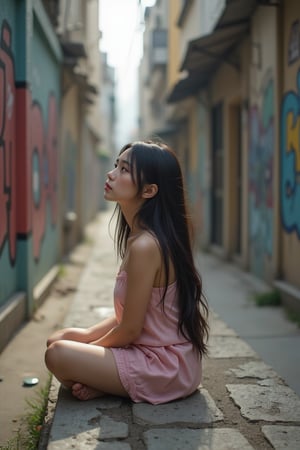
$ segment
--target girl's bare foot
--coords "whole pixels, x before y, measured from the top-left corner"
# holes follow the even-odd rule
[[[100,397],[104,395],[103,393],[95,389],[80,383],[74,383],[72,387],[72,392],[73,396],[80,400],[84,401],[89,400]]]

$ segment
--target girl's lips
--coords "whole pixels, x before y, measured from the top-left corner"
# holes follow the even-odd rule
[[[105,184],[105,188],[103,188],[107,191],[112,190],[111,186],[106,182]]]

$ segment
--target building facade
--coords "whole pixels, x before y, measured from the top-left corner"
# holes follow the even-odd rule
[[[43,299],[56,276],[62,256],[67,254],[83,236],[85,226],[95,215],[102,204],[104,173],[108,157],[101,155],[101,99],[99,95],[101,80],[101,65],[99,47],[98,0],[86,2],[63,0],[2,0],[0,11],[0,221],[0,352],[23,321],[30,317]]]
[[[180,156],[185,170],[199,246],[236,263],[270,285],[270,289],[279,289],[285,302],[292,307],[299,308],[300,290],[299,268],[300,262],[300,235],[299,231],[300,215],[298,151],[299,143],[299,108],[298,77],[300,65],[299,54],[299,31],[300,9],[297,0],[272,0],[266,1],[244,0],[237,1],[223,0],[187,0],[169,2],[170,14],[168,34],[178,41],[176,53],[169,40],[168,77],[167,89],[164,94],[165,105],[172,134],[167,137]]]
[[[169,1],[157,1],[155,8],[146,8],[144,16],[145,26],[143,41],[143,50],[146,57],[142,59],[139,70],[139,123],[140,133],[144,136],[151,137],[164,134],[166,122],[164,95],[166,89],[167,75],[168,23],[169,5]]]

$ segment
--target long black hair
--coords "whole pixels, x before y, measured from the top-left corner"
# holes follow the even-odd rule
[[[120,152],[120,156],[125,150],[130,149],[129,158],[132,178],[140,194],[145,184],[155,184],[159,187],[157,194],[143,203],[135,218],[139,226],[149,231],[155,236],[159,243],[162,255],[166,279],[166,283],[162,297],[163,304],[169,282],[169,269],[171,260],[174,267],[178,292],[179,312],[179,318],[178,327],[181,333],[189,340],[199,352],[201,356],[207,353],[208,324],[207,320],[208,312],[208,306],[202,292],[202,283],[200,275],[195,266],[192,250],[190,232],[190,222],[187,212],[182,172],[176,154],[166,144],[149,141],[138,141],[125,145]],[[115,211],[117,215],[117,223],[115,235],[118,254],[123,258],[125,253],[130,230],[118,204]]]

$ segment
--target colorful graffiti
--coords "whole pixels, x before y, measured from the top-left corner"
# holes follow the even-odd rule
[[[1,27],[0,48],[0,253],[6,240],[8,240],[9,246],[9,253],[11,262],[15,262],[16,252],[16,180],[15,176],[16,172],[16,134],[15,130],[16,124],[16,90],[15,85],[14,62],[12,47],[12,35],[10,25],[4,20]]]
[[[50,205],[51,223],[54,227],[57,219],[57,113],[56,100],[54,95],[50,93],[48,101],[48,111],[47,115],[48,121],[45,128],[42,107],[36,102],[33,103],[31,110],[31,175],[32,185],[30,190],[31,194],[32,217],[33,256],[37,261],[39,257],[41,244],[46,229],[47,211],[47,203]]]
[[[296,83],[297,87],[297,92],[290,91],[285,94],[282,101],[280,127],[281,127],[280,146],[281,163],[280,192],[281,216],[282,224],[286,232],[290,233],[295,232],[300,240],[300,69],[297,75]]]
[[[1,27],[0,50],[0,256],[5,243],[8,242],[10,261],[13,266],[16,259],[17,237],[27,238],[28,233],[32,233],[33,253],[35,260],[39,259],[42,240],[46,231],[47,210],[50,208],[51,222],[54,227],[57,220],[57,107],[55,95],[49,92],[48,101],[48,110],[44,113],[39,103],[30,101],[28,88],[16,87],[15,80],[14,61],[11,43],[12,39],[12,33],[8,23],[4,20]],[[30,140],[26,141],[26,123],[30,124]],[[22,118],[18,123],[18,134],[16,130],[18,117]],[[32,106],[27,109],[27,103]]]
[[[270,77],[261,90],[261,101],[260,106],[256,105],[252,107],[250,114],[250,144],[249,167],[249,191],[250,195],[249,202],[250,232],[251,248],[254,258],[253,262],[257,272],[263,276],[263,263],[265,255],[271,256],[272,252],[273,226],[273,164],[274,142],[274,90],[273,81]]]

